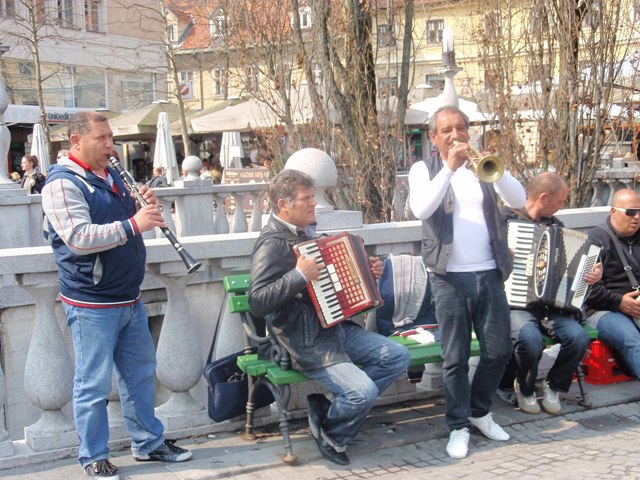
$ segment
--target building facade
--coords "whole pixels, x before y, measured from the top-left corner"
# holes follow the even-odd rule
[[[10,105],[4,116],[12,135],[10,171],[19,166],[20,158],[29,148],[28,139],[33,124],[42,120],[39,105],[43,104],[48,125],[64,123],[73,112],[83,109],[106,109],[117,112],[130,110],[166,96],[166,57],[164,47],[164,26],[150,12],[158,8],[153,0],[124,1],[88,0],[0,0],[0,43],[10,48],[2,57],[2,79],[8,92]],[[62,145],[54,144],[52,154]]]

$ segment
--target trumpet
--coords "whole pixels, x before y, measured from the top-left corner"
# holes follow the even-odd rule
[[[198,270],[202,265],[202,263],[197,261],[185,250],[183,245],[179,241],[174,233],[167,227],[160,228],[163,234],[165,235],[179,255],[187,268],[187,273],[191,274]],[[113,156],[109,156],[109,165],[116,170],[133,196],[136,198],[140,205],[145,206],[148,204],[140,192],[133,178],[129,172],[123,168],[119,161]]]
[[[504,162],[498,155],[481,155],[476,149],[469,145],[466,150],[468,155],[467,167],[477,176],[480,181],[489,183],[494,182],[500,179],[504,173],[505,167]],[[461,143],[457,141],[452,141],[454,146],[455,146]]]

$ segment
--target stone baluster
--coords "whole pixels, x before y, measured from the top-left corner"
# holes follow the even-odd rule
[[[164,196],[159,198],[163,209],[163,214],[168,227],[174,232],[176,232],[176,228],[175,223],[173,217],[174,213],[171,212],[172,203],[173,203],[176,197],[168,197]],[[156,228],[156,238],[166,238],[162,232],[159,228]]]
[[[6,388],[3,370],[0,365],[0,457],[9,457],[14,455],[13,443],[6,429],[5,416],[6,394]]]
[[[73,423],[62,411],[63,407],[71,401],[73,386],[73,364],[55,314],[55,303],[59,288],[57,274],[52,272],[39,274],[22,274],[17,276],[19,285],[31,294],[36,304],[36,317],[25,366],[25,393],[32,403],[42,410],[42,415],[35,424],[25,427],[25,439],[33,451],[44,451],[73,446],[79,443]]]
[[[250,221],[249,231],[254,232],[261,231],[262,227],[262,212],[259,203],[259,196],[255,195],[251,203],[252,207],[252,211]]]
[[[215,201],[217,206],[215,214],[214,226],[216,234],[224,234],[229,233],[229,224],[226,212],[224,207],[225,194],[218,194],[214,195]]]
[[[160,273],[161,265],[149,265],[149,270],[162,281],[167,291],[167,305],[157,347],[157,375],[160,382],[172,392],[168,401],[156,409],[156,413],[168,431],[204,425],[210,422],[205,407],[194,399],[189,392],[200,380],[204,363],[197,333],[190,319],[188,300],[184,293],[187,289],[188,275],[169,275]]]
[[[248,231],[248,227],[246,217],[243,206],[243,202],[246,194],[238,192],[234,194],[235,206],[232,225],[231,229],[232,233],[242,233]]]

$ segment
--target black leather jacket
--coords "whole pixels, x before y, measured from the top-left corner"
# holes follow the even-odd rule
[[[249,304],[252,315],[264,317],[271,332],[288,352],[291,358],[293,367],[299,370],[310,370],[348,361],[350,360],[344,349],[338,326],[327,329],[322,327],[306,289],[306,281],[299,272],[295,270],[296,258],[291,246],[306,239],[296,235],[272,215],[260,235],[252,252],[251,281],[249,291]]]

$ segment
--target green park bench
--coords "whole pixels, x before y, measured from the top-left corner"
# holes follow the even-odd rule
[[[272,337],[265,335],[265,326],[250,315],[248,302],[249,274],[239,274],[225,277],[223,282],[228,301],[229,312],[239,314],[242,322],[245,354],[237,358],[237,365],[247,375],[249,392],[246,410],[245,435],[253,439],[254,406],[253,402],[255,389],[262,385],[266,386],[273,395],[279,412],[279,427],[283,438],[285,449],[284,462],[291,464],[296,462],[289,434],[289,424],[290,414],[288,407],[291,394],[290,385],[310,380],[291,366],[287,352]],[[411,357],[411,367],[442,362],[442,351],[440,343],[422,344],[406,337],[393,335],[392,339],[404,345],[409,349]],[[589,408],[590,404],[583,388],[583,371],[578,367],[577,373],[582,399],[581,404]],[[260,359],[255,351],[257,345],[265,345],[269,355],[269,360]],[[480,356],[480,346],[475,338],[471,343],[471,356]],[[584,326],[592,340],[597,338],[597,332],[590,327]],[[551,345],[553,341],[547,337],[547,344]]]

